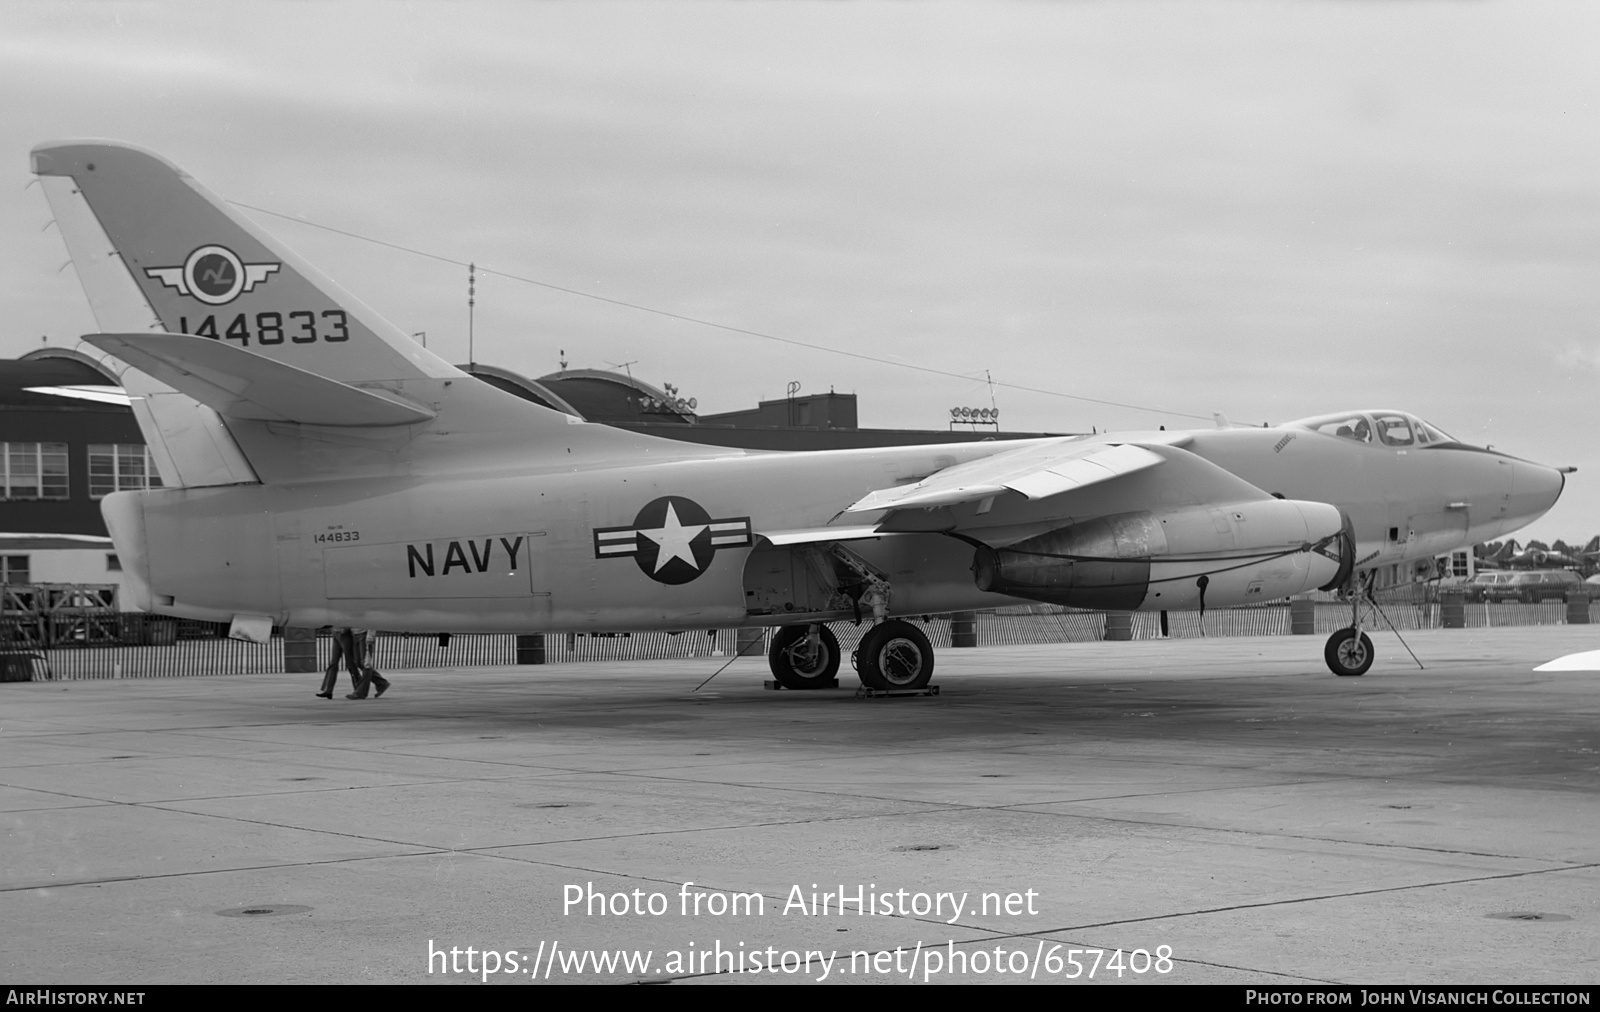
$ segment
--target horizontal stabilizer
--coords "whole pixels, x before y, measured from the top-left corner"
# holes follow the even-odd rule
[[[433,419],[435,412],[369,389],[357,387],[208,338],[170,333],[85,334],[84,340],[209,407],[224,418],[330,426],[391,426],[421,423]]]
[[[944,506],[979,500],[1013,490],[1033,500],[1063,493],[1161,464],[1163,456],[1137,445],[1063,440],[1022,447],[942,470],[915,484],[873,491],[850,506],[846,512]]]

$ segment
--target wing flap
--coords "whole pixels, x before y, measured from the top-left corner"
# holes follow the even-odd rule
[[[873,525],[856,525],[858,526],[821,527],[757,532],[756,537],[775,547],[800,544],[860,540],[885,536]]]
[[[207,338],[171,333],[106,333],[84,335],[84,340],[209,407],[224,418],[332,426],[390,426],[423,423],[435,417],[433,411],[277,361]]]

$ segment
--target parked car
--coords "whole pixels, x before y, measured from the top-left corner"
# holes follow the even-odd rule
[[[1494,602],[1515,601],[1530,603],[1552,600],[1564,600],[1568,591],[1579,589],[1582,585],[1577,573],[1570,570],[1534,570],[1515,573],[1510,582],[1500,582],[1487,586],[1484,591],[1485,599]]]
[[[1510,571],[1490,571],[1479,573],[1469,582],[1463,586],[1467,602],[1481,602],[1485,600],[1488,588],[1503,583],[1508,583],[1520,574]]]

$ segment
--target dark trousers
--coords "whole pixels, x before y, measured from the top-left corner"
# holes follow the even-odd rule
[[[376,687],[380,694],[389,687],[390,682],[377,671],[369,666],[364,671],[364,677],[358,683],[354,693],[360,698],[365,698],[371,688]]]
[[[360,671],[352,694],[357,698],[366,698],[372,688],[377,688],[379,695],[389,687],[389,681],[363,660],[364,648],[368,646],[365,636],[353,636],[353,647]]]
[[[352,629],[336,629],[333,639],[333,653],[320,690],[324,694],[331,694],[337,685],[339,668],[342,659],[349,671],[353,689],[360,691],[362,687],[362,659]]]

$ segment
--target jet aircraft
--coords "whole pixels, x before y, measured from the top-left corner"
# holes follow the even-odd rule
[[[1564,552],[1555,549],[1530,546],[1521,550],[1514,539],[1508,540],[1499,550],[1480,559],[1477,564],[1479,569],[1525,568],[1581,568],[1593,560],[1600,557],[1600,536],[1596,536],[1581,550]]]
[[[1357,410],[1276,425],[816,452],[748,452],[659,439],[587,422],[522,400],[471,377],[420,346],[163,157],[125,143],[68,141],[40,145],[31,154],[102,331],[84,339],[128,365],[124,383],[167,488],[107,495],[102,506],[134,604],[164,614],[229,622],[234,636],[263,639],[272,626],[351,625],[413,631],[604,631],[777,626],[768,659],[777,680],[794,689],[830,684],[842,658],[829,622],[871,622],[854,657],[861,682],[880,689],[926,686],[935,661],[928,638],[909,617],[1041,601],[1097,610],[1215,609],[1339,587],[1354,601],[1365,573],[1471,545],[1516,529],[1549,510],[1563,489],[1563,471],[1463,443],[1402,410]],[[1323,655],[1336,674],[1362,675],[1374,656],[1353,604],[1352,626],[1331,636]]]

